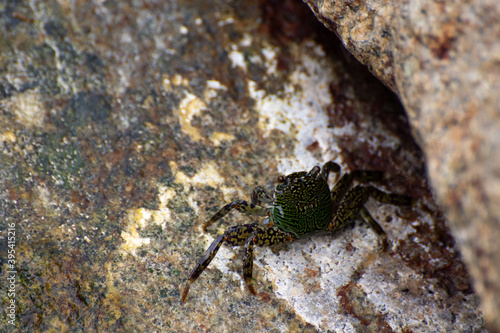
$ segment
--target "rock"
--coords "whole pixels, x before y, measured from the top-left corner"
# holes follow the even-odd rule
[[[499,1],[481,0],[472,2],[460,1],[392,1],[359,3],[308,0],[307,2],[321,21],[340,36],[347,48],[383,82],[397,92],[408,114],[416,136],[427,157],[429,177],[441,205],[445,211],[454,235],[474,279],[474,286],[481,297],[486,322],[491,331],[500,333],[500,241],[500,153],[500,6]]]
[[[394,7],[390,1],[340,1],[318,0],[304,0],[311,8],[320,21],[331,30],[341,39],[346,49],[354,55],[360,62],[368,67],[370,71],[386,85],[393,90],[395,90],[394,70],[394,62],[392,48],[394,43],[393,32],[393,24],[391,19],[393,15]]]
[[[195,0],[186,2],[158,0],[142,1],[73,1],[6,1],[1,10],[0,87],[0,229],[16,233],[12,241],[2,237],[0,249],[13,248],[13,263],[2,262],[2,271],[14,275],[15,282],[0,290],[0,300],[15,304],[13,324],[0,321],[0,331],[141,331],[202,332],[455,331],[481,332],[484,328],[478,297],[444,220],[432,197],[421,152],[412,137],[402,107],[393,94],[357,63],[322,41],[331,36],[300,1],[230,2]],[[386,232],[391,246],[387,253],[378,253],[378,236],[358,219],[337,234],[324,234],[300,240],[282,248],[259,248],[255,250],[254,281],[258,296],[250,295],[241,282],[241,248],[223,247],[210,266],[192,286],[185,304],[180,304],[180,288],[212,239],[231,225],[263,221],[234,212],[204,232],[199,227],[222,205],[237,198],[248,199],[253,187],[261,185],[270,192],[279,174],[309,169],[332,159],[341,164],[343,172],[359,169],[383,170],[388,177],[375,184],[380,190],[411,195],[416,201],[412,207],[401,207],[370,200],[365,206]],[[284,5],[287,14],[279,14]]]

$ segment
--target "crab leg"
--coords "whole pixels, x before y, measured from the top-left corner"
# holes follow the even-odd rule
[[[207,221],[204,223],[203,228],[204,232],[208,226],[217,221],[229,213],[231,210],[236,209],[239,211],[248,215],[265,216],[269,215],[269,209],[258,205],[261,203],[271,203],[272,200],[263,189],[263,188],[259,186],[254,189],[251,196],[251,202],[249,203],[244,200],[237,200],[232,202],[228,204],[223,207]]]
[[[184,303],[189,291],[190,286],[201,274],[208,266],[217,253],[223,242],[233,246],[239,246],[244,245],[247,240],[251,235],[254,228],[254,224],[246,224],[248,225],[243,225],[231,227],[223,234],[218,236],[212,243],[192,271],[189,277],[189,280],[186,284],[182,292],[181,299],[182,303]]]
[[[327,228],[329,230],[338,230],[344,227],[359,215],[382,237],[382,243],[384,248],[387,247],[387,238],[385,233],[376,220],[372,218],[367,209],[363,206],[370,196],[380,202],[398,205],[409,205],[412,203],[412,199],[408,196],[383,192],[372,186],[362,186],[358,185],[348,191],[342,200],[339,206],[336,214],[334,218]]]
[[[245,256],[244,257],[243,276],[248,289],[252,294],[256,294],[255,290],[251,284],[253,268],[253,261],[254,245],[263,247],[275,245],[291,241],[295,238],[292,234],[284,232],[277,228],[273,227],[263,227],[256,224],[247,224],[229,228],[224,234],[218,236],[212,243],[191,273],[189,279],[184,288],[181,295],[181,300],[184,304],[191,285],[201,274],[208,266],[217,253],[222,243],[234,246],[239,246],[244,245]]]
[[[328,161],[330,162],[325,163],[321,169],[321,177],[325,179],[325,181],[328,181],[328,177],[330,172],[340,173],[340,166],[336,163],[332,161]]]
[[[245,243],[244,248],[245,254],[244,258],[243,275],[247,288],[254,296],[256,293],[255,289],[252,284],[253,261],[254,251],[254,245],[262,247],[266,247],[293,241],[297,238],[293,234],[285,232],[275,227],[263,227],[256,225],[254,227],[254,231]]]
[[[352,185],[353,180],[364,181],[377,181],[383,179],[383,172],[379,171],[372,171],[357,170],[343,175],[332,189],[331,192],[332,202],[335,207],[341,202],[343,197],[345,196],[349,189]]]

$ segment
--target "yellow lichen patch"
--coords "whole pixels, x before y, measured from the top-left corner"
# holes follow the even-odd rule
[[[20,94],[15,95],[8,99],[1,102],[1,105],[16,116],[16,121],[25,126],[30,128],[37,127],[41,127],[44,125],[46,114],[46,109],[41,99],[41,95],[36,91],[28,91]]]
[[[180,102],[178,106],[174,111],[179,120],[182,132],[192,137],[193,140],[198,141],[202,139],[202,135],[200,133],[200,129],[192,125],[193,117],[199,114],[204,110],[207,109],[207,104],[212,99],[218,95],[220,91],[227,91],[227,87],[215,80],[206,80],[206,86],[203,93],[200,97],[193,94],[188,91],[189,87],[189,81],[177,74],[171,77],[167,76],[163,76],[162,84],[163,90],[170,92],[174,91],[178,87],[184,90],[184,97]]]
[[[184,86],[188,86],[189,84],[188,80],[182,77],[181,75],[177,74],[173,77],[172,83],[177,86],[183,85]]]
[[[140,208],[130,211],[128,217],[128,224],[121,234],[123,241],[122,245],[122,249],[126,252],[133,254],[135,254],[137,248],[143,245],[146,245],[150,243],[150,238],[139,237],[138,229],[145,226],[146,221],[151,219],[152,214],[148,209]]]
[[[213,146],[218,146],[224,141],[231,141],[235,139],[235,137],[234,135],[222,132],[213,132],[211,136],[210,137],[210,141],[215,145]]]
[[[201,188],[207,186],[220,189],[224,195],[224,200],[230,200],[235,197],[242,197],[248,193],[243,193],[240,188],[229,187],[223,186],[225,180],[218,172],[215,163],[211,162],[204,164],[198,172],[194,176],[190,177],[178,169],[177,165],[174,161],[170,161],[170,166],[175,178],[175,182],[183,185],[187,188],[192,187],[196,187]],[[191,208],[198,212],[198,200],[196,200],[197,192],[193,192],[187,196],[187,202]]]
[[[174,190],[165,186],[160,185],[158,189],[159,195],[158,194],[160,204],[158,205],[161,207],[166,207],[167,204],[175,195],[176,194]]]
[[[170,166],[174,174],[177,183],[186,185],[187,184],[197,186],[204,185],[208,185],[212,187],[216,187],[224,183],[224,178],[219,174],[215,167],[215,163],[206,163],[193,177],[189,177],[181,171],[178,170],[178,166],[174,161],[170,161]]]
[[[172,83],[168,76],[166,75],[164,75],[162,81],[162,88],[164,91],[171,92],[172,90]]]
[[[195,141],[199,141],[202,138],[198,128],[191,125],[192,120],[195,115],[200,113],[203,110],[207,108],[206,103],[199,99],[196,95],[186,92],[186,96],[182,99],[177,110],[177,114],[181,125],[181,129],[183,133],[190,135]]]
[[[14,143],[17,139],[16,135],[11,131],[8,130],[0,134],[0,144],[2,144],[5,142]]]
[[[140,236],[140,229],[152,223],[166,228],[166,224],[175,223],[178,219],[177,214],[167,207],[169,203],[176,195],[176,191],[163,185],[158,185],[158,192],[159,206],[157,210],[150,210],[145,208],[133,209],[129,211],[127,219],[128,224],[121,234],[123,241],[121,246],[123,251],[135,255],[138,248],[144,245],[150,244],[150,238]],[[197,187],[208,185],[214,187],[219,187],[225,193],[238,193],[237,189],[231,188],[221,187],[224,182],[224,178],[217,172],[215,163],[207,163],[192,177],[187,176],[184,172],[180,171],[175,161],[170,161],[170,167],[175,177],[175,182],[180,184]],[[195,193],[193,193],[187,197],[187,204],[197,211],[198,205]]]
[[[189,86],[189,81],[178,74],[175,74],[175,75],[171,77],[167,75],[163,75],[162,80],[162,86],[163,90],[170,92],[172,91],[174,86],[181,86],[181,85],[186,87]]]
[[[172,221],[172,211],[166,205],[173,199],[176,194],[176,192],[172,189],[162,185],[160,185],[158,189],[159,206],[158,210],[152,211],[152,222],[165,228],[167,223]]]
[[[174,190],[160,184],[158,188],[159,206],[158,210],[152,210],[144,208],[134,209],[130,210],[128,214],[128,225],[122,233],[121,235],[123,239],[122,248],[125,252],[135,254],[137,249],[141,246],[146,245],[150,243],[150,238],[140,237],[139,233],[139,229],[147,226],[147,224],[153,223],[162,227],[165,228],[167,223],[171,222],[174,218],[171,210],[166,206],[169,202],[176,194]]]
[[[210,100],[218,95],[219,91],[227,91],[227,87],[223,85],[218,81],[214,80],[207,80],[206,85],[206,87],[203,93],[204,98],[206,102],[210,101]]]

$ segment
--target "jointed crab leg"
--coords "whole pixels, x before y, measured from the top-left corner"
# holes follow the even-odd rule
[[[334,206],[338,205],[352,186],[353,180],[364,181],[378,181],[383,179],[383,172],[377,171],[371,171],[357,170],[350,173],[344,174],[339,180],[336,184],[331,190],[332,202]]]
[[[248,290],[255,296],[256,292],[252,284],[253,261],[254,245],[261,247],[266,247],[293,241],[296,237],[294,235],[285,232],[275,227],[262,227],[255,224],[255,230],[245,243],[244,248],[245,254],[244,258],[243,275]]]
[[[190,286],[200,275],[207,267],[214,258],[223,242],[233,246],[244,245],[245,243],[252,233],[253,229],[253,224],[246,224],[248,225],[243,225],[231,227],[223,234],[218,236],[212,243],[192,271],[189,277],[189,280],[182,291],[181,300],[184,303],[189,291]]]
[[[321,177],[327,181],[328,181],[328,177],[330,172],[332,172],[339,173],[341,169],[340,170],[340,166],[336,163],[332,161],[325,163],[321,169]]]
[[[272,201],[265,191],[259,186],[254,189],[251,196],[251,202],[249,203],[244,200],[237,200],[230,203],[221,208],[218,212],[207,221],[203,225],[204,232],[208,226],[213,223],[217,221],[229,213],[231,210],[236,209],[241,212],[249,215],[264,216],[269,216],[269,209],[258,205],[262,202],[265,203],[271,203]]]
[[[372,228],[378,235],[381,239],[381,251],[384,252],[387,250],[388,246],[388,242],[386,233],[371,215],[367,209],[363,206],[362,206],[360,211],[360,215],[362,219],[372,227]]]
[[[256,237],[255,233],[251,233],[253,234],[246,240],[244,247],[244,254],[243,277],[245,281],[247,288],[251,294],[256,295],[256,291],[252,284],[253,266],[254,248],[253,244],[255,241]]]
[[[263,227],[256,224],[248,224],[231,227],[223,234],[218,236],[212,243],[191,273],[187,282],[182,292],[181,301],[185,302],[190,286],[208,266],[217,253],[222,243],[234,246],[239,246],[244,245],[244,249],[245,253],[244,260],[243,276],[248,289],[252,294],[256,294],[255,290],[251,282],[252,278],[254,245],[262,247],[275,245],[291,241],[295,238],[293,235],[282,231],[274,227]]]
[[[374,220],[364,206],[363,206],[370,196],[380,202],[398,205],[410,205],[412,201],[410,197],[403,195],[388,193],[379,190],[372,186],[364,186],[358,185],[347,192],[340,204],[334,218],[327,229],[332,230],[337,230],[344,227],[359,215],[382,237],[382,246],[384,250],[387,246],[387,237],[385,233],[378,223]]]

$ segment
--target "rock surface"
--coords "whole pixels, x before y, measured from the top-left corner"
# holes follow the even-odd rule
[[[394,41],[392,20],[394,5],[391,1],[375,1],[371,0],[365,1],[341,1],[319,0],[304,0],[311,8],[321,22],[338,36],[347,50],[351,53],[362,63],[366,65],[373,74],[379,78],[382,82],[393,90],[395,90],[393,48]]]
[[[444,219],[433,200],[426,178],[423,156],[411,136],[404,112],[394,95],[342,51],[324,42],[331,38],[300,1],[230,2],[197,0],[180,2],[160,0],[156,1],[54,1],[6,2],[0,10],[0,63],[0,157],[1,303],[4,310],[14,301],[15,319],[2,312],[0,331],[61,331],[262,332],[459,331],[478,332],[485,330],[478,299]],[[339,233],[308,238],[279,249],[256,249],[255,270],[256,298],[241,286],[241,250],[223,246],[213,263],[193,285],[185,305],[180,305],[180,288],[211,240],[230,225],[262,221],[233,213],[203,234],[200,225],[225,203],[238,198],[248,199],[253,187],[260,185],[271,191],[277,175],[307,169],[333,159],[341,164],[344,172],[357,169],[385,170],[388,179],[375,185],[385,191],[405,193],[418,199],[413,207],[397,207],[370,200],[366,206],[388,234],[391,245],[389,252],[378,255],[378,240],[373,231],[358,221]],[[14,241],[8,239],[7,229],[15,231]],[[13,259],[8,257],[6,249],[14,249]],[[14,284],[6,278],[14,274]]]
[[[427,157],[429,175],[440,203],[445,210],[454,234],[474,278],[474,285],[481,298],[486,320],[491,331],[500,332],[500,236],[500,93],[500,3],[494,0],[462,1],[432,1],[428,0],[406,1],[326,1],[306,0],[321,21],[338,35],[349,50],[389,87],[396,91],[410,117],[411,124]]]

